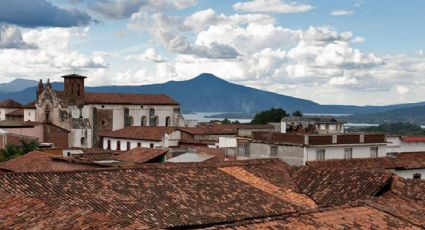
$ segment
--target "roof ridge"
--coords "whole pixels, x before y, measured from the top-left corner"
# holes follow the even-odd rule
[[[227,167],[244,166],[265,164],[270,163],[274,163],[281,160],[277,159],[253,159],[251,160],[236,161],[220,162],[212,162],[190,163],[152,163],[133,166],[122,168],[106,168],[84,169],[80,170],[58,171],[49,171],[27,172],[9,172],[1,173],[0,177],[4,175],[30,174],[35,174],[33,175],[42,174],[67,174],[88,173],[116,171],[130,171],[145,170],[166,169],[171,170],[175,169],[188,168],[214,168]]]

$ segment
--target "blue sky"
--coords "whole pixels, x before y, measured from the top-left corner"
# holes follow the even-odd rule
[[[368,0],[299,0],[234,0],[230,1],[194,0],[109,0],[98,1],[81,0],[2,0],[0,6],[0,81],[5,82],[18,78],[60,80],[60,75],[72,72],[88,75],[88,85],[127,85],[159,83],[168,81],[189,79],[203,72],[210,72],[222,78],[236,83],[292,96],[310,99],[323,104],[388,104],[423,101],[425,82],[425,33],[423,29],[425,0],[400,1]]]

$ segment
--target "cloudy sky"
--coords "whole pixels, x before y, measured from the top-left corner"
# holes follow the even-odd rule
[[[228,81],[287,95],[309,99],[325,104],[388,104],[425,101],[425,13],[425,0],[398,1],[378,0],[219,0],[29,0],[0,0],[0,82],[7,82],[16,78],[60,80],[60,75],[73,72],[88,75],[88,85],[127,85],[160,83],[172,80],[186,80],[205,72],[210,72]]]

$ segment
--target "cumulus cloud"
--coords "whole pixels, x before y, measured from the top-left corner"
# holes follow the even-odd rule
[[[36,27],[68,27],[88,25],[92,20],[90,16],[86,13],[75,9],[66,9],[57,7],[46,0],[2,0],[0,3],[0,22],[17,25],[23,27],[33,28]]]
[[[85,72],[98,69],[108,68],[109,65],[102,55],[96,53],[90,54],[84,54],[71,48],[70,42],[80,39],[84,39],[86,30],[81,28],[50,28],[46,29],[32,29],[22,33],[23,40],[30,44],[37,44],[38,49],[5,49],[0,52],[0,78],[4,78],[20,76],[24,76],[35,79],[39,78],[50,77],[54,80],[60,80],[54,77],[71,72]]]
[[[134,13],[141,12],[160,12],[164,10],[172,8],[179,9],[187,8],[196,4],[198,0],[110,0],[98,1],[94,2],[86,0],[87,4],[88,4],[90,9],[102,15],[107,18],[115,19],[119,19],[130,18]]]
[[[405,94],[409,93],[410,90],[408,90],[410,89],[404,86],[398,85],[396,87],[397,92],[401,95],[405,95]]]
[[[354,11],[348,10],[337,9],[337,10],[332,11],[331,14],[333,16],[344,16],[353,15],[354,13]]]
[[[238,2],[233,5],[233,8],[236,10],[251,12],[272,13],[300,13],[308,11],[313,9],[313,6],[307,4],[303,4],[291,1],[281,0],[252,0],[254,1],[242,2]]]
[[[163,56],[159,55],[154,48],[147,48],[144,53],[140,55],[133,55],[127,56],[127,59],[130,59],[144,61],[150,61],[158,63],[165,62],[166,60]]]
[[[194,32],[199,32],[207,28],[212,25],[222,25],[226,24],[233,25],[241,25],[252,23],[265,25],[270,24],[275,24],[275,19],[269,15],[261,14],[236,14],[228,16],[221,14],[217,14],[213,9],[208,9],[206,10],[198,11],[194,13],[185,19],[183,23],[185,27],[189,30],[196,31]]]
[[[182,18],[173,16],[168,16],[158,13],[153,14],[141,13],[137,13],[132,15],[132,20],[129,26],[134,29],[148,32],[155,40],[160,42],[170,51],[182,54],[188,54],[197,56],[202,58],[221,59],[231,59],[236,58],[240,55],[235,48],[229,45],[216,42],[212,42],[208,44],[191,44],[184,35],[184,30],[187,30],[181,27]]]
[[[14,26],[6,25],[0,25],[0,49],[36,49],[37,45],[33,43],[28,43],[23,40],[22,35],[20,29]]]

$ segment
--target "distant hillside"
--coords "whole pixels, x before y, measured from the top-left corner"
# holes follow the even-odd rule
[[[403,108],[415,106],[425,106],[425,102],[412,104],[405,104],[385,106],[358,106],[336,105],[321,105],[312,101],[278,94],[231,83],[221,79],[211,74],[202,74],[192,79],[184,81],[171,81],[161,84],[156,84],[136,86],[112,86],[90,87],[85,88],[87,92],[106,92],[129,93],[163,93],[168,95],[180,102],[183,110],[201,112],[238,112],[253,113],[273,107],[282,107],[289,112],[297,110],[308,113],[359,114],[381,112],[399,108]],[[0,93],[0,99],[11,98],[24,103],[34,100],[36,87],[32,87],[17,93]],[[63,83],[53,83],[54,89],[63,89]]]
[[[39,82],[32,80],[20,79],[16,79],[12,81],[7,83],[0,83],[0,92],[3,93],[19,92],[30,87],[36,86],[38,83]]]
[[[343,120],[354,123],[372,123],[376,124],[389,123],[401,122],[418,124],[425,125],[425,106],[418,106],[416,107],[412,107],[392,110],[384,112],[369,114],[352,115],[350,116],[342,117]]]

